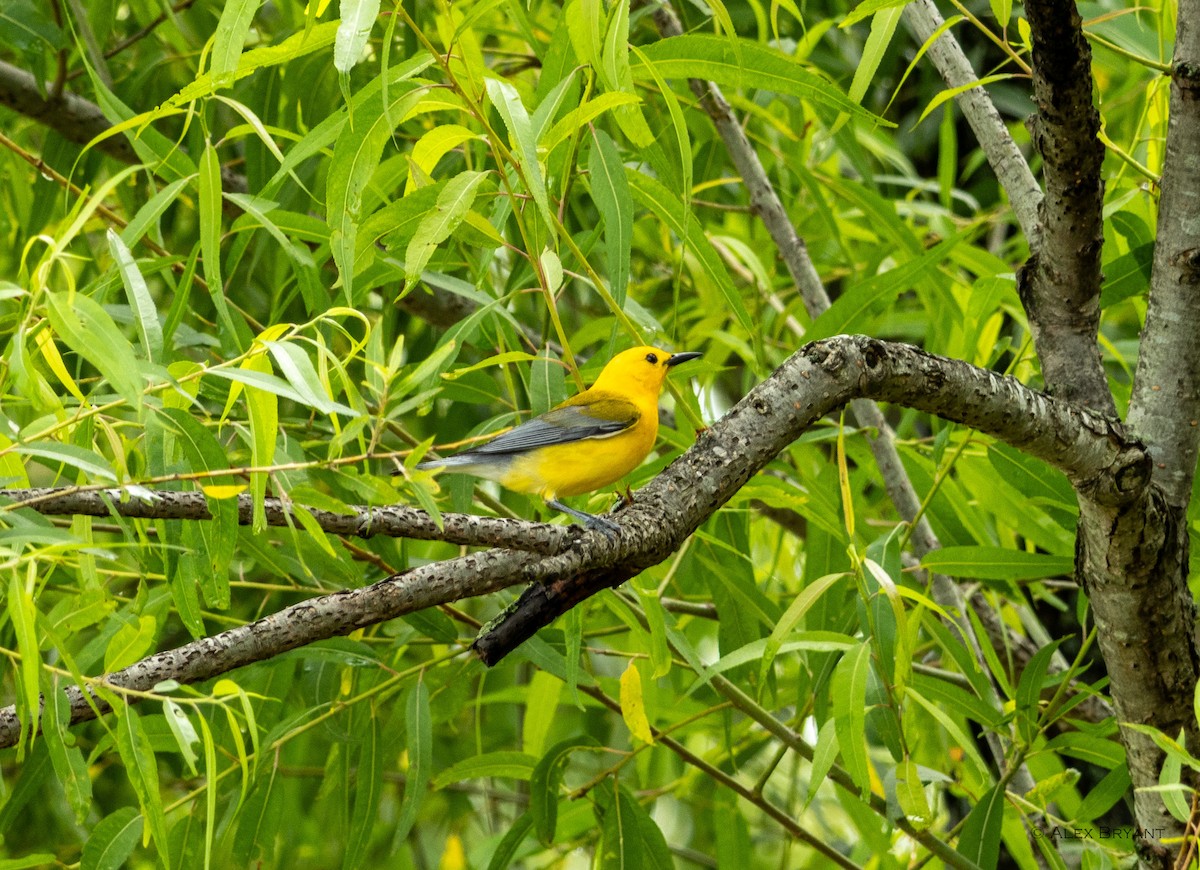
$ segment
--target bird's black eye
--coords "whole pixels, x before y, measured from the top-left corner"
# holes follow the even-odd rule
[[[650,364],[654,365],[658,363],[658,357],[653,353],[648,353],[645,358]]]

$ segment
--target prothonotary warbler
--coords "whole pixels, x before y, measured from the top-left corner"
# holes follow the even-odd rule
[[[597,490],[623,477],[639,465],[653,448],[658,430],[658,398],[669,368],[700,356],[697,352],[671,353],[647,345],[623,351],[611,359],[592,386],[544,414],[522,424],[488,442],[452,456],[418,463],[417,469],[439,469],[491,479],[512,490],[537,494],[551,507],[582,520],[589,527],[611,535],[620,530],[612,521],[565,506],[558,499]]]

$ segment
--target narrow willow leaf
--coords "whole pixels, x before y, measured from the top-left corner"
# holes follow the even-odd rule
[[[433,788],[441,789],[451,784],[471,779],[494,778],[514,779],[520,781],[530,781],[539,762],[536,757],[523,752],[505,751],[495,751],[467,758],[440,772],[432,781]]]
[[[362,866],[374,829],[378,812],[383,778],[383,761],[379,719],[375,710],[368,707],[360,715],[361,726],[355,730],[354,737],[357,743],[356,785],[348,835],[342,863],[343,870],[351,870]]]
[[[645,709],[642,681],[635,660],[631,660],[620,679],[620,700],[623,718],[632,735],[644,743],[654,743],[654,736]]]
[[[896,792],[898,805],[906,817],[917,829],[922,830],[928,827],[933,817],[925,792],[924,783],[921,781],[917,764],[907,757],[898,767],[896,773]]]
[[[237,69],[244,44],[255,14],[261,4],[261,0],[228,0],[223,5],[220,18],[215,32],[211,57],[211,73],[214,80],[220,81]]]
[[[169,698],[163,701],[163,714],[181,755],[193,777],[197,775],[196,762],[198,758],[193,745],[200,743],[200,738],[183,708],[175,701]],[[157,686],[155,690],[162,691]]]
[[[169,847],[164,809],[159,788],[159,780],[154,751],[149,738],[136,711],[127,706],[121,712],[117,730],[117,746],[127,776],[137,797],[147,824],[143,837],[144,846],[152,838],[165,855]]]
[[[1016,580],[1035,579],[1074,574],[1074,560],[1073,556],[1057,556],[999,547],[983,546],[955,546],[932,551],[921,561],[923,567],[951,576],[998,580]]]
[[[36,605],[20,579],[21,571],[11,570],[6,607],[9,619],[16,635],[16,644],[20,659],[19,669],[21,706],[20,713],[21,736],[19,757],[23,756],[28,746],[26,739],[31,741],[39,729],[40,707],[39,676],[42,664],[35,624],[37,616]]]
[[[161,360],[163,355],[163,335],[156,308],[145,281],[129,249],[121,238],[110,228],[107,232],[107,238],[110,250],[116,262],[139,333],[147,358],[152,361]]]
[[[433,210],[421,219],[407,247],[405,259],[406,281],[410,287],[415,285],[437,247],[450,236],[462,221],[473,203],[479,186],[486,176],[485,172],[465,171],[449,181],[443,189]]]
[[[143,615],[134,622],[123,625],[112,637],[106,649],[104,669],[106,673],[112,673],[138,661],[152,646],[157,628],[157,622],[153,616]]]
[[[597,69],[600,78],[607,90],[635,94],[629,58],[629,4],[615,3],[611,6],[602,49],[601,64]],[[634,104],[625,104],[615,107],[614,116],[622,131],[637,148],[647,148],[655,144],[655,135],[646,122],[640,107],[640,100]]]
[[[13,448],[15,453],[45,460],[49,463],[66,465],[77,469],[91,478],[115,483],[118,477],[107,460],[94,452],[74,445],[54,442],[35,442],[28,444],[16,444]]]
[[[226,609],[231,601],[228,568],[232,561],[238,533],[238,508],[233,500],[210,498],[207,504],[212,518],[209,522],[184,524],[181,533],[182,550],[175,565],[172,590],[181,619],[194,636],[202,636],[203,624],[198,612],[191,607],[197,582],[209,607]],[[210,473],[228,469],[229,457],[208,428],[186,411],[176,408],[165,408],[159,412],[162,425],[172,439],[171,453],[176,446],[190,470]],[[228,485],[229,477],[223,475],[206,477],[215,486]]]
[[[237,333],[229,307],[225,298],[222,278],[220,245],[222,205],[221,200],[221,177],[219,160],[215,149],[211,144],[207,144],[200,160],[198,185],[199,196],[200,247],[202,252],[204,277],[217,312],[222,342],[228,348],[237,347]]]
[[[395,824],[395,839],[402,842],[414,824],[427,787],[432,766],[432,730],[428,691],[423,682],[418,682],[409,693],[406,705],[406,715],[408,766],[403,796],[398,818]]]
[[[339,73],[348,73],[359,61],[370,37],[371,31],[379,11],[380,0],[341,0],[340,5],[341,21],[336,33],[334,53],[334,66]]]
[[[807,584],[803,591],[797,596],[774,627],[763,648],[759,676],[759,685],[763,688],[767,683],[767,678],[774,661],[785,641],[799,622],[824,593],[837,581],[847,576],[843,571],[821,577]]]
[[[360,92],[355,98],[349,122],[342,126],[334,147],[334,154],[327,183],[326,216],[331,229],[330,242],[331,250],[341,278],[347,303],[353,305],[355,301],[353,286],[357,230],[362,218],[361,214],[363,193],[380,160],[384,146],[393,132],[388,117],[402,117],[419,99],[423,92],[409,82],[395,82],[387,94],[388,104],[384,104],[382,81],[379,88]]]
[[[424,174],[431,176],[440,159],[447,153],[468,141],[480,139],[479,134],[459,124],[446,124],[436,126],[423,135],[414,145],[409,155],[410,164]],[[406,192],[410,195],[415,189],[412,168],[410,167]]]
[[[568,113],[544,134],[538,145],[548,153],[553,151],[557,146],[567,141],[577,130],[586,128],[599,116],[620,106],[638,102],[638,98],[634,95],[621,92],[606,92],[599,95]]]
[[[624,304],[629,280],[633,229],[633,202],[625,169],[615,144],[607,134],[600,130],[593,130],[594,144],[589,157],[589,182],[592,197],[604,221],[605,231],[605,247],[609,282],[612,294],[621,308]]]
[[[862,50],[862,57],[856,69],[848,94],[849,98],[857,104],[861,101],[874,77],[885,52],[890,44],[902,12],[900,8],[891,7],[879,10],[873,17],[870,32]]]
[[[54,677],[50,691],[44,697],[45,702],[42,721],[43,736],[57,779],[65,794],[72,811],[76,824],[82,825],[93,811],[93,795],[91,774],[82,751],[68,731],[71,716],[69,699],[63,689],[66,683],[64,678]],[[57,644],[57,639],[50,641]]]
[[[997,866],[1005,803],[1005,786],[1001,782],[989,789],[967,816],[958,839],[957,852],[984,870],[992,870]]]
[[[266,390],[249,386],[244,390],[251,431],[251,464],[261,469],[274,463],[275,446],[278,436],[278,400],[276,395]],[[253,500],[252,527],[255,534],[261,534],[267,526],[263,503],[268,475],[263,470],[251,473],[251,489]],[[265,354],[257,354],[247,358],[241,365],[242,372],[255,372],[261,374],[270,374],[270,363]]]
[[[79,293],[67,294],[46,290],[47,312],[53,331],[75,352],[97,368],[110,387],[118,393],[131,409],[140,410],[142,399],[141,369],[129,343],[104,308],[92,298]]]
[[[522,730],[522,748],[525,753],[536,756],[541,756],[550,729],[557,716],[559,702],[564,684],[559,678],[549,673],[540,671],[534,673],[530,681]]]
[[[236,68],[232,73],[218,78],[211,72],[203,74],[187,85],[167,101],[164,106],[179,107],[213,94],[216,90],[228,86],[262,68],[283,64],[327,47],[333,43],[340,22],[332,21],[315,25],[294,34],[276,45],[263,46],[240,54]],[[139,118],[139,123],[153,119],[153,117]],[[125,119],[130,113],[116,116]]]
[[[842,763],[864,797],[871,792],[871,773],[867,750],[865,731],[867,681],[870,664],[870,644],[865,642],[846,653],[835,668],[831,684],[834,719]]]
[[[607,787],[598,790],[597,808],[601,815],[601,839],[599,865],[602,870],[612,870],[636,867],[648,870],[673,870],[675,865],[663,834],[641,804],[623,786],[617,785],[614,779]],[[616,792],[610,795],[610,789]]]
[[[512,863],[520,846],[528,835],[533,826],[530,814],[526,811],[511,826],[497,847],[490,860],[487,870],[506,870]]]
[[[537,763],[530,779],[530,798],[529,813],[537,830],[538,838],[546,845],[553,843],[556,829],[560,787],[570,753],[577,749],[598,747],[599,743],[594,737],[584,735],[567,739],[552,746]]]
[[[134,807],[122,807],[104,818],[93,827],[83,847],[80,862],[80,870],[119,870],[124,867],[136,847],[143,830],[143,818]]]
[[[537,142],[530,117],[515,88],[502,79],[488,78],[485,84],[489,98],[501,116],[516,147],[516,158],[523,172],[529,190],[547,227],[553,227],[554,223],[543,173],[538,160]]]

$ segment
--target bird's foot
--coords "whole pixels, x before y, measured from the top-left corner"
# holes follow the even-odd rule
[[[602,517],[571,508],[555,499],[548,499],[546,503],[549,507],[574,517],[584,523],[589,530],[603,533],[612,541],[620,534],[621,529],[618,524]]]

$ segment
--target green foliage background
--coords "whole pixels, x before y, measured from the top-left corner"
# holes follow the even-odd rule
[[[52,82],[63,57],[67,89],[92,98],[133,142],[143,166],[128,167],[4,109],[0,185],[0,484],[206,488],[214,522],[46,518],[0,507],[2,700],[31,718],[39,694],[335,589],[358,586],[456,552],[449,544],[331,538],[316,528],[238,527],[232,493],[285,494],[299,505],[393,504],[535,517],[540,506],[526,498],[412,469],[421,456],[545,410],[591,379],[611,352],[641,341],[705,353],[692,385],[677,378],[659,452],[627,481],[635,489],[806,340],[851,331],[898,339],[1039,383],[1013,275],[1028,252],[992,173],[890,4],[847,20],[837,3],[680,3],[686,36],[663,41],[647,8],[600,2],[341,3],[342,32],[335,4],[194,1],[173,12],[150,0],[56,4],[8,0],[0,11],[0,57]],[[902,867],[925,851],[895,824],[901,816],[987,866],[1001,837],[1020,865],[1033,866],[1021,817],[1049,805],[1064,824],[1121,823],[1129,779],[1112,726],[1058,727],[1072,707],[1043,655],[1016,681],[1000,653],[983,669],[939,621],[920,574],[903,569],[906,540],[861,432],[830,419],[788,449],[668,561],[571,613],[489,672],[465,650],[477,627],[512,598],[473,600],[304,648],[197,687],[166,685],[104,720],[66,729],[54,704],[40,713],[44,732],[1,754],[0,846],[15,866],[524,867],[634,866],[821,867],[828,861],[769,814],[771,806],[856,866]],[[1070,486],[1049,468],[960,427],[897,409],[902,455],[944,549],[928,563],[977,584],[1018,634],[1034,612],[1053,619],[1079,680],[1096,680],[1082,603],[1069,582],[1076,511]],[[1122,406],[1144,305],[1165,114],[1173,4],[1129,10],[1117,2],[1084,5],[1109,148],[1102,349]],[[721,83],[836,303],[815,321],[807,314],[722,142],[684,80],[690,73]],[[1020,143],[1030,105],[1021,10],[1000,2],[945,11]],[[977,734],[1005,733],[1041,784],[1021,805],[994,799],[1000,784]],[[789,749],[752,718],[754,712],[788,722],[814,745],[812,760]],[[1127,837],[1074,843],[1099,868],[1132,848]],[[825,778],[834,763],[858,789],[836,788]],[[577,501],[603,511],[611,492]],[[30,166],[38,158],[75,188]],[[718,672],[743,694],[714,689]]]

